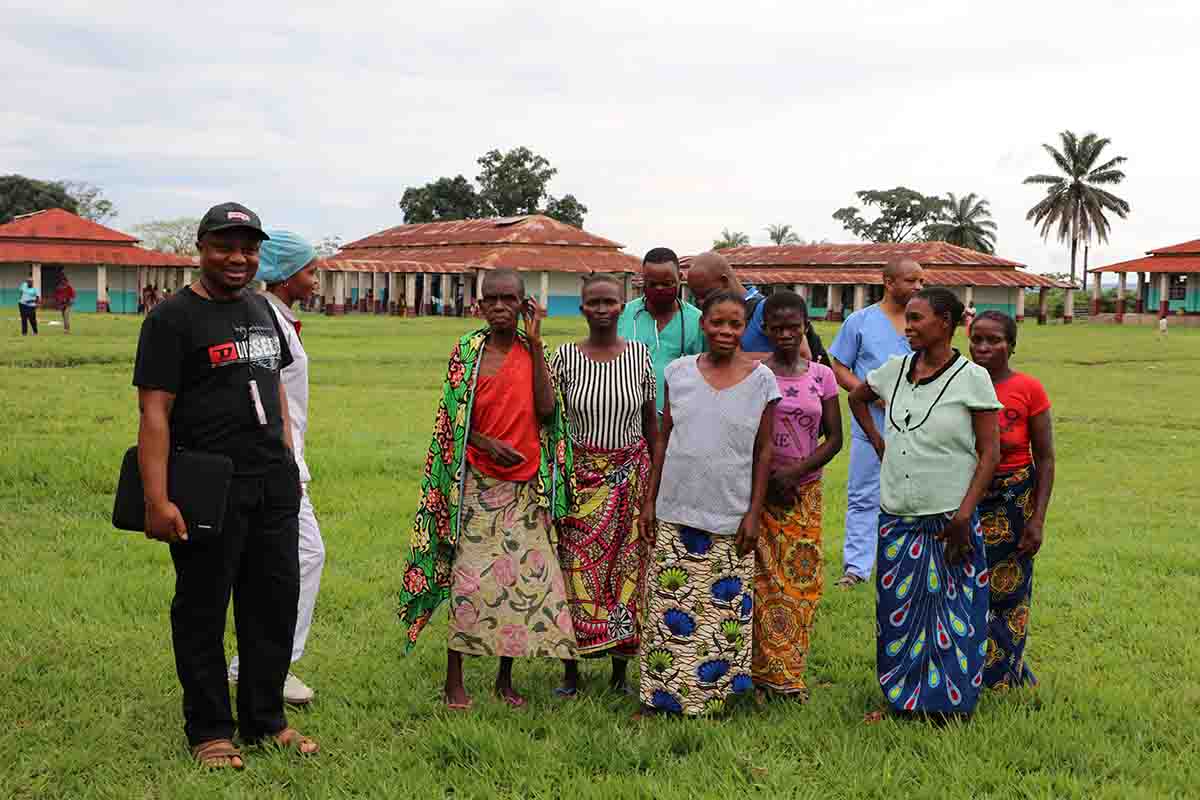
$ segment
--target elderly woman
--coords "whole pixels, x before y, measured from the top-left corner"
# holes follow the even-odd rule
[[[996,311],[984,311],[970,327],[971,359],[988,371],[1003,408],[1000,421],[1000,461],[989,491],[980,504],[981,522],[991,576],[988,644],[983,681],[990,689],[1037,685],[1037,680],[1024,658],[1031,604],[1034,560],[1043,543],[1043,527],[1054,481],[1055,457],[1049,397],[1038,379],[1011,369],[1008,363],[1017,346],[1017,325],[1011,317]]]
[[[313,246],[299,235],[284,230],[270,230],[260,249],[257,278],[266,284],[266,296],[294,359],[291,365],[282,369],[281,378],[287,398],[291,438],[301,483],[301,498],[298,522],[300,590],[291,662],[296,663],[303,654],[311,626],[325,558],[325,548],[308,490],[311,474],[304,458],[309,392],[308,359],[300,337],[301,324],[292,307],[305,301],[317,290],[316,271],[320,263]],[[315,692],[289,670],[284,686],[284,700],[293,705],[306,705],[312,701]],[[229,667],[230,681],[237,683],[240,660],[235,656]]]
[[[961,302],[948,290],[936,288],[917,292],[905,306],[905,333],[914,353],[894,357],[868,374],[865,382],[850,393],[849,406],[881,460],[881,502],[876,562],[877,612],[877,670],[880,685],[893,712],[969,716],[978,701],[986,651],[989,574],[977,507],[991,482],[999,456],[997,412],[1001,407],[986,369],[966,360],[950,343],[964,312]],[[880,433],[869,409],[880,397],[886,401],[885,434]]]

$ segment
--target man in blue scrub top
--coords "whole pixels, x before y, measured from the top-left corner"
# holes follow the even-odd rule
[[[882,301],[855,312],[846,319],[829,349],[833,369],[840,386],[848,393],[858,387],[868,374],[894,356],[912,352],[904,333],[906,304],[912,296],[923,288],[923,270],[913,259],[902,259],[888,264],[883,271],[885,293]],[[843,554],[844,573],[837,583],[840,588],[852,588],[869,578],[875,563],[880,495],[880,460],[856,421],[852,421],[852,429]],[[884,430],[883,407],[875,406],[871,410],[879,430]]]
[[[697,307],[679,298],[680,280],[678,258],[672,250],[660,247],[649,250],[643,260],[642,271],[644,296],[630,301],[625,307],[618,321],[618,335],[627,340],[637,341],[646,345],[651,353],[656,376],[656,403],[658,411],[662,412],[664,397],[664,369],[670,362],[682,356],[700,354],[704,349],[704,340],[700,327],[701,312]]]

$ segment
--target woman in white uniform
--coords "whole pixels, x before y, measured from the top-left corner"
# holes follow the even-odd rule
[[[325,556],[325,549],[307,487],[311,477],[304,458],[304,451],[309,393],[308,360],[300,337],[301,323],[292,309],[295,304],[309,299],[318,288],[316,274],[319,262],[313,246],[297,234],[273,229],[261,248],[257,279],[264,281],[267,287],[265,294],[278,320],[294,359],[291,365],[283,369],[281,377],[287,398],[292,440],[302,488],[299,521],[300,594],[291,662],[295,664],[303,654],[310,629]],[[305,705],[312,701],[315,692],[289,670],[284,688],[284,700],[291,705]],[[229,667],[230,682],[237,682],[239,660],[236,655]]]

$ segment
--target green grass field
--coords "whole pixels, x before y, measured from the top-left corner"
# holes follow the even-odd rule
[[[1040,689],[985,696],[972,723],[939,729],[915,723],[863,724],[863,713],[883,707],[875,676],[872,590],[827,593],[813,633],[809,704],[741,705],[725,720],[629,722],[635,702],[601,692],[606,666],[589,663],[587,695],[567,705],[551,698],[561,667],[541,660],[517,663],[516,679],[532,703],[515,712],[488,697],[495,663],[468,663],[468,686],[478,701],[469,715],[447,713],[439,702],[444,660],[442,622],[425,634],[415,655],[404,659],[394,601],[437,391],[452,337],[469,326],[467,321],[305,317],[313,387],[308,449],[314,480],[311,489],[329,553],[308,652],[297,670],[319,692],[316,703],[290,720],[324,746],[318,759],[250,752],[245,773],[203,773],[187,757],[167,617],[174,579],[166,547],[110,528],[111,499],[121,454],[136,438],[136,405],[130,377],[139,319],[77,314],[72,337],[48,325],[39,338],[21,339],[12,309],[0,337],[0,591],[0,798],[397,797],[920,797],[1180,797],[1200,794],[1200,629],[1193,604],[1200,595],[1200,498],[1196,482],[1200,428],[1200,333],[1177,329],[1163,342],[1148,328],[1024,326],[1014,365],[1043,379],[1055,405],[1059,477],[1038,569],[1028,656],[1042,683]],[[839,574],[846,457],[843,452],[826,473],[826,572],[829,583]],[[547,337],[555,343],[580,332],[579,323],[550,320]]]

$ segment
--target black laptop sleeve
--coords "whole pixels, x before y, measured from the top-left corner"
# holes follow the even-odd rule
[[[180,449],[171,454],[168,465],[168,498],[179,508],[187,527],[189,542],[220,536],[226,510],[233,471],[233,461],[227,456]],[[145,526],[144,492],[139,467],[136,447],[131,447],[125,454],[122,462],[112,517],[113,527],[125,531],[144,532]]]

